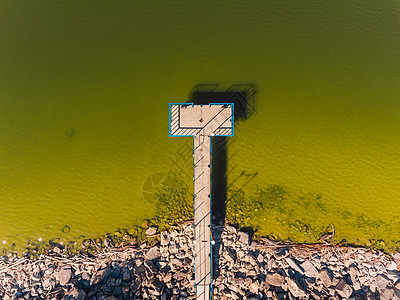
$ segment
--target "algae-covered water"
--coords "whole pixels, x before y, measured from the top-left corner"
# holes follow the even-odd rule
[[[229,141],[228,184],[232,182],[228,212],[230,218],[239,218],[241,225],[253,225],[260,234],[296,241],[311,241],[333,224],[336,239],[360,243],[383,243],[396,248],[400,239],[400,74],[400,5],[398,1],[201,1],[143,1],[115,2],[101,1],[49,1],[1,1],[0,6],[0,240],[6,248],[14,243],[21,248],[28,240],[60,238],[64,240],[92,237],[140,222],[155,215],[158,206],[153,194],[162,175],[173,172],[179,167],[182,180],[192,187],[191,138],[172,138],[168,136],[168,102],[186,102],[190,90],[199,83],[219,83],[222,89],[234,83],[251,83],[256,85],[255,114],[247,120],[236,123],[235,137]]]

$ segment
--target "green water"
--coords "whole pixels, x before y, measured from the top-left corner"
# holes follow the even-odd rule
[[[73,239],[81,235],[92,237],[154,216],[156,207],[152,201],[143,197],[143,184],[148,185],[149,177],[172,172],[171,158],[181,157],[185,182],[191,186],[191,155],[177,155],[181,147],[191,143],[190,138],[172,138],[168,136],[168,102],[186,102],[190,90],[199,83],[218,83],[227,88],[233,83],[255,83],[257,90],[255,116],[238,124],[229,149],[229,183],[243,172],[259,174],[243,189],[247,197],[253,198],[257,184],[262,190],[273,184],[284,187],[288,194],[284,210],[261,210],[253,219],[261,234],[271,234],[283,238],[295,236],[297,240],[308,239],[278,219],[295,220],[324,227],[334,223],[338,238],[360,243],[373,239],[384,239],[387,244],[394,244],[400,239],[398,218],[400,214],[400,58],[400,5],[398,1],[219,1],[201,2],[167,1],[135,1],[119,3],[110,1],[0,1],[0,241],[23,245],[27,239]],[[60,231],[65,224],[72,228],[68,234]],[[310,201],[298,201],[300,195],[308,195]],[[239,187],[246,181],[241,179],[234,184]]]

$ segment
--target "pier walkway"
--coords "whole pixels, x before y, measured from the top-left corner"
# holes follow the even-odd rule
[[[203,105],[197,105],[185,103],[170,103],[170,136],[190,136],[194,137],[193,155],[194,159],[194,244],[195,278],[196,296],[198,300],[206,300],[211,299],[212,293],[212,238],[210,226],[211,224],[211,136],[232,136],[234,132],[233,123],[234,125],[233,115],[234,109],[232,103],[228,103]]]

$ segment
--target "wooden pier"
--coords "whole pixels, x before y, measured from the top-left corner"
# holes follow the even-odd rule
[[[234,132],[233,107],[232,103],[201,105],[197,105],[185,103],[172,103],[170,106],[170,136],[190,136],[194,137],[193,155],[194,159],[194,249],[195,273],[195,280],[196,296],[198,300],[206,300],[211,299],[212,293],[212,236],[210,227],[211,221],[211,136],[232,136]]]

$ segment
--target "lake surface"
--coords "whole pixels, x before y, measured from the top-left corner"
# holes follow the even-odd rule
[[[229,145],[229,184],[243,172],[258,175],[243,189],[250,197],[256,187],[273,184],[285,187],[293,199],[316,198],[325,209],[319,210],[310,202],[288,201],[293,218],[325,227],[334,224],[338,238],[363,243],[371,239],[381,239],[393,246],[400,240],[400,73],[400,3],[396,1],[332,1],[321,3],[310,1],[203,1],[199,4],[179,1],[135,1],[120,3],[102,1],[60,2],[49,1],[27,2],[1,1],[0,9],[0,241],[10,244],[24,245],[27,240],[59,238],[66,241],[81,236],[94,237],[154,216],[156,205],[143,194],[143,184],[147,192],[149,179],[175,169],[170,159],[179,156],[182,161],[182,175],[188,185],[192,185],[191,154],[181,156],[179,150],[191,143],[191,138],[172,138],[168,136],[168,102],[186,102],[192,88],[199,83],[219,83],[223,89],[234,83],[251,83],[256,85],[255,116],[236,124],[235,135]],[[294,233],[279,220],[283,215],[262,212],[255,219],[261,233],[288,239]],[[71,228],[69,233],[61,232],[65,224]]]

